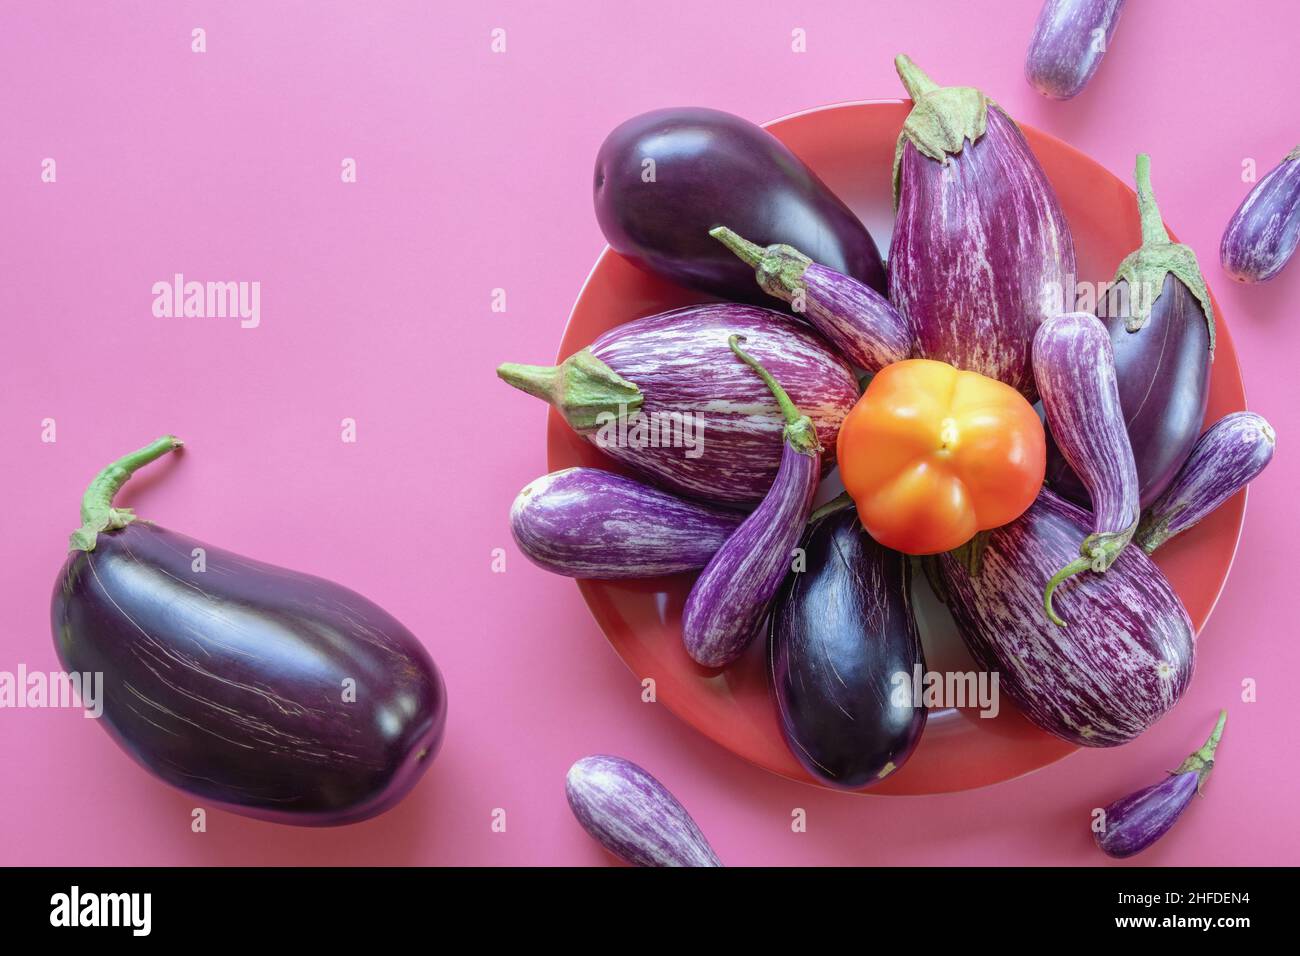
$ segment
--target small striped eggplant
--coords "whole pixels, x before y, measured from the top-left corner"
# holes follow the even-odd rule
[[[1091,521],[1089,514],[1044,489],[1025,515],[937,558],[938,591],[951,611],[965,645],[982,668],[999,673],[999,685],[1031,721],[1055,735],[1082,746],[1103,747],[1119,745],[1136,738],[1173,707],[1185,692],[1194,668],[1195,634],[1178,596],[1155,564],[1137,547],[1123,549],[1105,576],[1084,576],[1071,581],[1058,598],[1072,624],[1064,630],[1051,624],[1042,615],[1042,592],[1049,572],[1077,552],[1077,542]]]
[[[703,666],[718,668],[732,663],[756,636],[791,563],[792,554],[807,522],[818,483],[820,447],[812,419],[801,413],[775,378],[752,356],[740,348],[740,336],[732,336],[729,346],[758,376],[780,405],[786,422],[782,437],[782,455],[779,471],[766,497],[722,546],[697,579],[687,599],[682,618],[682,637],[690,657]]]
[[[1270,463],[1276,444],[1276,433],[1263,417],[1251,412],[1244,411],[1229,414],[1209,428],[1196,444],[1180,472],[1164,494],[1145,510],[1134,540],[1148,554],[1174,536],[1192,527],[1251,482]]]
[[[1144,850],[1168,832],[1202,789],[1215,764],[1215,754],[1227,719],[1227,710],[1222,710],[1210,736],[1202,747],[1193,753],[1161,782],[1128,795],[1104,807],[1099,828],[1093,831],[1097,846],[1110,857],[1127,858]]]
[[[888,364],[908,358],[912,347],[911,333],[906,322],[882,295],[856,279],[821,265],[791,246],[782,244],[759,247],[722,225],[709,233],[756,270],[758,285],[767,293],[790,304],[793,312],[807,319],[842,355],[867,372],[875,373]]]
[[[566,775],[566,796],[573,814],[584,829],[613,855],[630,864],[646,867],[721,867],[720,861],[694,821],[677,799],[655,778],[635,763],[616,756],[592,755],[576,761]]]
[[[997,379],[1017,389],[1032,402],[1037,396],[1030,362],[1034,332],[1075,280],[1076,258],[1069,227],[1050,183],[1015,122],[980,91],[964,87],[940,88],[905,56],[899,55],[895,65],[914,103],[897,143],[893,175],[896,218],[889,263],[889,299],[911,325],[918,357],[935,359]]]
[[[1081,92],[1096,72],[1109,46],[1123,9],[1124,0],[1046,0],[1037,20],[1026,59],[1025,72],[1028,82],[1043,95],[1055,100],[1067,100]]]
[[[752,505],[763,499],[781,464],[780,436],[785,426],[781,409],[768,389],[732,355],[728,343],[732,334],[745,337],[752,352],[785,384],[791,397],[812,418],[826,465],[831,464],[839,425],[858,399],[860,386],[851,368],[803,323],[771,310],[730,303],[713,303],[642,318],[611,329],[556,367],[503,364],[496,372],[504,381],[555,406],[572,428],[610,456],[667,489],[687,496],[730,505]]]
[[[743,520],[744,515],[687,501],[633,480],[600,469],[575,467],[542,476],[525,487],[516,498],[510,513],[511,531],[518,546],[531,561],[548,571],[570,577],[601,579],[649,578],[702,568]]]
[[[1151,187],[1149,157],[1138,155],[1135,174],[1143,243],[1120,264],[1110,291],[1098,309],[1098,315],[1109,330],[1119,396],[1137,472],[1140,504],[1144,508],[1167,488],[1198,437],[1205,416],[1215,336],[1212,303],[1194,253],[1188,246],[1172,243],[1162,221]],[[1053,442],[1049,440],[1047,478],[1054,491],[1086,508],[1090,504],[1088,492]]]
[[[873,785],[902,767],[917,745],[926,722],[926,708],[914,705],[911,693],[899,701],[897,674],[907,674],[909,689],[917,671],[924,672],[925,662],[910,598],[911,569],[908,558],[875,542],[863,528],[850,501],[826,514],[813,516],[801,543],[807,567],[789,573],[772,611],[768,635],[770,675],[780,726],[792,754],[815,777],[835,787],[856,790]]]
[[[1109,334],[1098,319],[1080,311],[1056,317],[1043,323],[1034,338],[1033,367],[1048,424],[1066,461],[1088,489],[1093,506],[1093,528],[1078,547],[1078,556],[1055,573],[1044,590],[1043,603],[1047,616],[1058,626],[1065,623],[1053,609],[1053,592],[1065,579],[1085,571],[1106,572],[1131,539],[1139,520],[1137,473],[1119,398]]]
[[[1300,146],[1297,146],[1251,190],[1226,227],[1221,244],[1221,261],[1226,272],[1237,282],[1250,283],[1269,281],[1284,268],[1300,243]]]

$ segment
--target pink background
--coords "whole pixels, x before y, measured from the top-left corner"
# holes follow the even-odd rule
[[[420,635],[442,668],[451,694],[447,745],[423,781],[397,809],[368,823],[331,831],[280,827],[211,811],[206,835],[189,831],[191,799],[147,777],[90,721],[61,710],[0,710],[0,864],[603,864],[608,860],[569,817],[562,775],[577,756],[610,751],[639,761],[678,793],[729,864],[1104,864],[1087,835],[1088,810],[1155,779],[1201,741],[1223,704],[1232,714],[1209,793],[1143,864],[1300,863],[1294,681],[1300,672],[1293,565],[1296,408],[1300,263],[1265,288],[1234,287],[1217,266],[1220,231],[1246,191],[1240,164],[1252,156],[1264,173],[1297,143],[1293,40],[1300,18],[1290,1],[1142,0],[1130,4],[1105,63],[1086,93],[1064,105],[1041,100],[1020,75],[1038,0],[703,4],[662,0],[651,4],[66,3],[9,5],[0,24],[0,311],[0,447],[4,447],[0,670],[55,668],[47,601],[86,480],[112,457],[172,430],[189,448],[125,498],[148,517],[226,548],[344,582],[380,602]],[[534,568],[512,547],[505,516],[517,490],[544,470],[545,409],[494,379],[497,362],[550,360],[577,290],[603,244],[590,208],[590,166],[602,136],[620,120],[654,106],[708,104],[760,121],[827,102],[901,95],[891,56],[904,49],[943,82],[980,85],[1016,117],[1067,140],[1128,181],[1135,150],[1151,152],[1164,216],[1199,255],[1239,349],[1251,406],[1274,422],[1282,443],[1271,470],[1254,486],[1234,573],[1201,640],[1198,674],[1183,704],[1148,735],[1121,750],[1081,752],[1031,776],[978,791],[918,798],[873,798],[817,791],[752,769],[639,697],[640,685],[606,645],[572,584]],[[150,286],[179,270],[192,279],[261,281],[262,327],[244,331],[234,319],[154,319]],[[339,182],[343,157],[357,158],[359,183]],[[490,52],[491,28],[507,29],[508,53]],[[344,416],[358,420],[357,444],[339,441]],[[208,53],[189,51],[194,26],[206,28]],[[1240,682],[1258,681],[1258,703],[1240,703]],[[58,183],[39,181],[43,158],[57,160]],[[793,807],[808,811],[807,833],[790,832]],[[489,311],[495,287],[507,289],[508,313]],[[508,573],[490,572],[495,547],[508,550]],[[807,30],[807,53],[790,52],[793,28]],[[45,417],[57,419],[58,442],[40,442]],[[491,832],[493,808],[507,810],[507,832]]]

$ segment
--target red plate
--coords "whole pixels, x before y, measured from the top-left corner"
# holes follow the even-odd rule
[[[693,578],[687,575],[642,582],[578,582],[586,603],[612,646],[637,677],[655,679],[657,699],[683,720],[724,747],[767,770],[803,782],[814,782],[787,750],[777,724],[764,665],[764,642],[758,639],[743,658],[723,674],[705,671],[689,659],[680,640],[680,615]],[[892,228],[890,179],[895,142],[910,105],[896,100],[841,104],[799,113],[766,125],[796,153],[855,211],[884,249]],[[1011,779],[1054,762],[1077,748],[1032,726],[1008,704],[995,719],[980,719],[975,711],[954,709],[932,712],[919,747],[903,769],[868,793],[894,795],[957,791]],[[1118,262],[1140,242],[1134,190],[1086,156],[1049,135],[1021,125],[1053,184],[1072,228],[1083,281],[1110,281]],[[559,360],[579,350],[608,328],[636,318],[707,299],[636,270],[607,248],[597,261],[573,309],[559,349]],[[1180,595],[1198,632],[1211,612],[1231,567],[1244,515],[1244,492],[1203,522],[1157,552],[1157,561]],[[918,574],[915,593],[928,668],[941,671],[974,669],[947,615]],[[1232,340],[1215,301],[1218,336],[1206,421],[1245,407],[1243,385]],[[552,470],[578,465],[618,470],[611,460],[573,433],[553,411],[548,422],[548,466]]]

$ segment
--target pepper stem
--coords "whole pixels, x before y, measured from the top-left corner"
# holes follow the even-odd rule
[[[1166,229],[1154,196],[1150,175],[1150,158],[1148,154],[1141,153],[1136,156],[1135,171],[1135,180],[1138,200],[1142,240],[1143,245],[1169,244],[1171,240]]]
[[[131,508],[113,508],[113,499],[124,484],[139,468],[182,446],[182,441],[174,436],[166,435],[114,462],[99,472],[89,485],[83,497],[81,508],[82,526],[71,534],[70,549],[89,552],[95,549],[98,533],[120,529],[137,519]]]
[[[1091,569],[1093,563],[1091,558],[1085,556],[1074,560],[1058,571],[1049,581],[1044,593],[1044,609],[1049,619],[1058,626],[1065,626],[1066,622],[1058,616],[1053,607],[1053,593],[1059,585],[1070,577]]]
[[[719,226],[709,231],[710,236],[720,241],[741,260],[752,267],[757,268],[762,261],[765,250],[757,245],[745,239],[725,226]]]
[[[809,417],[801,413],[783,388],[769,372],[753,357],[740,348],[740,343],[745,341],[745,336],[734,334],[729,337],[728,344],[733,352],[755,371],[769,389],[776,400],[786,422],[784,433],[785,438],[799,453],[812,455],[820,453],[821,447],[812,422]]]
[[[1190,755],[1179,767],[1174,773],[1179,774],[1194,771],[1198,773],[1198,779],[1197,786],[1198,792],[1212,770],[1214,763],[1214,755],[1221,738],[1226,722],[1227,712],[1224,708],[1220,713],[1215,726],[1209,737],[1201,748]]]
[[[938,89],[938,85],[905,54],[900,54],[895,57],[895,66],[898,74],[911,99],[916,102],[925,95]]]

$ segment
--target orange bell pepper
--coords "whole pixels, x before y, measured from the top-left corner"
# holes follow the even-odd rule
[[[908,554],[937,554],[963,545],[979,531],[1012,522],[1032,504],[1042,487],[1045,471],[1045,433],[1033,406],[1016,390],[1002,382],[934,360],[912,359],[891,364],[880,371],[843,422],[837,439],[837,459],[843,483],[856,505],[863,527],[880,543]]]

